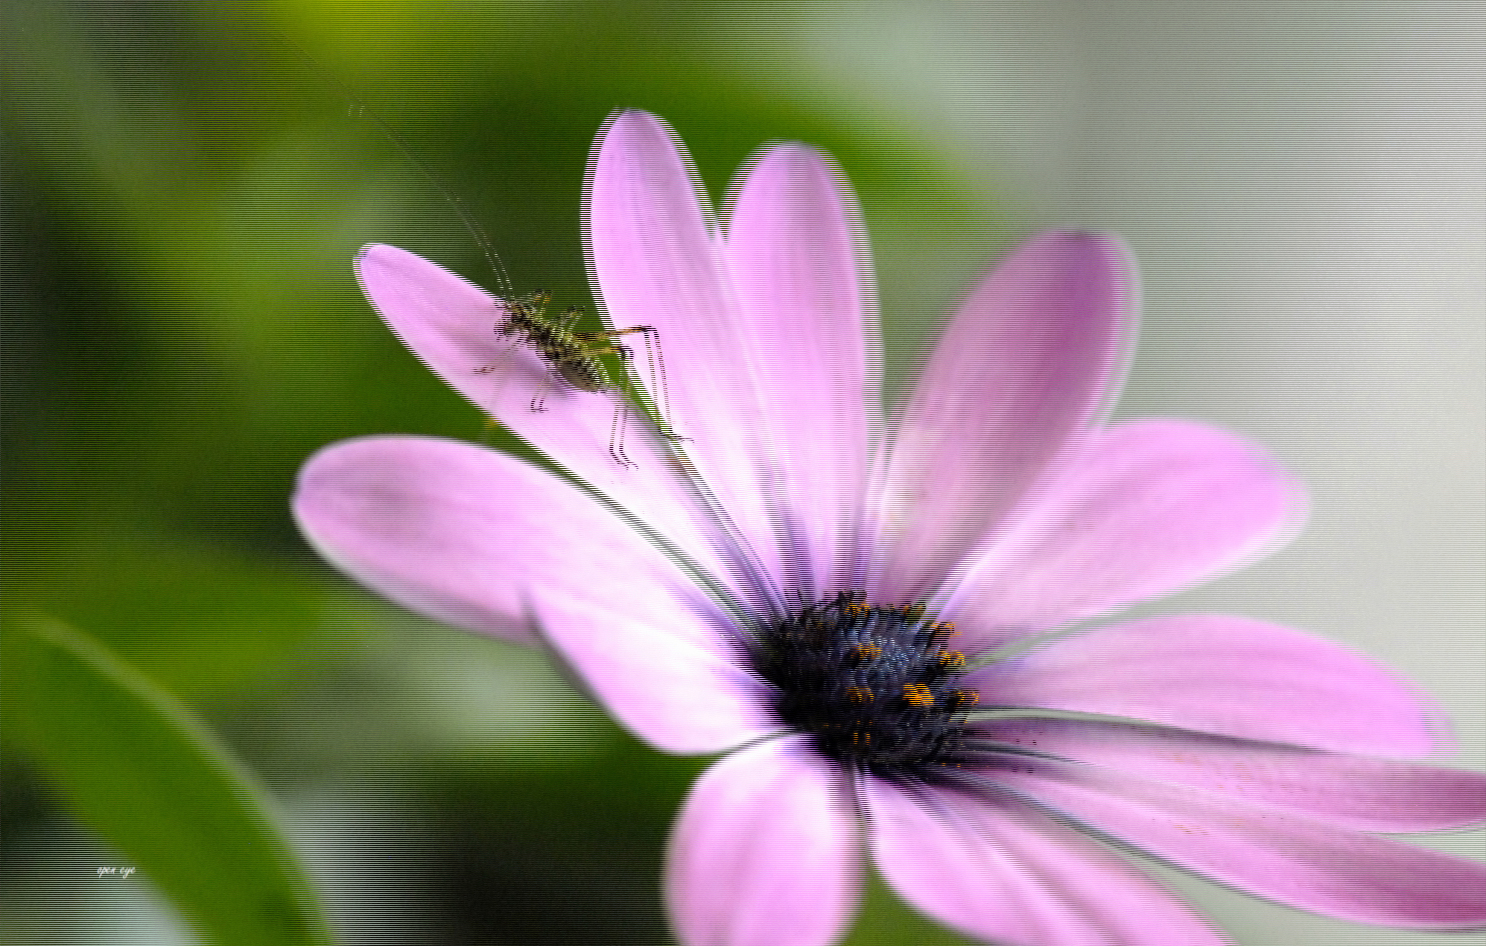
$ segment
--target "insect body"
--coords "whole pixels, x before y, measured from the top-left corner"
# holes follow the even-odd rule
[[[661,397],[656,407],[663,410],[661,434],[672,440],[685,440],[670,429],[668,393],[658,331],[652,325],[595,332],[574,332],[581,310],[569,307],[560,321],[547,318],[545,311],[551,293],[538,292],[501,301],[506,315],[495,326],[496,333],[523,345],[541,358],[548,372],[544,385],[533,397],[529,408],[536,412],[545,411],[545,396],[554,382],[582,392],[609,393],[616,398],[616,412],[611,426],[610,455],[623,466],[635,466],[624,451],[624,437],[628,422],[631,366],[634,360],[633,349],[617,340],[624,335],[639,334],[645,342],[652,389]],[[604,355],[617,355],[624,367],[623,382],[614,381],[601,359]],[[496,365],[477,369],[478,373],[496,371]]]

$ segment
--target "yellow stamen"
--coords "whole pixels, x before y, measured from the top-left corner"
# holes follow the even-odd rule
[[[941,646],[947,643],[949,639],[955,636],[959,633],[952,622],[939,622],[931,626],[931,640],[936,642]]]
[[[966,665],[967,661],[966,657],[962,654],[946,651],[941,651],[936,655],[943,669],[950,670],[962,670]]]
[[[932,706],[934,702],[933,694],[927,685],[921,684],[904,684],[904,698],[913,705],[920,708],[927,708]]]

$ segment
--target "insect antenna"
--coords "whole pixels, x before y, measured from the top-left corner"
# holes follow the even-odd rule
[[[391,125],[371,108],[362,97],[322,69],[321,70],[338,89],[343,98],[349,103],[348,114],[351,118],[368,122],[382,134],[437,192],[459,219],[482,253],[493,273],[504,305],[515,296],[514,284],[487,234],[457,195],[448,189],[407,144]]]
[[[607,391],[616,398],[616,410],[611,426],[609,453],[619,466],[635,467],[624,446],[633,398],[644,403],[645,397],[628,370],[632,365],[628,349],[614,341],[618,336],[635,333],[644,335],[651,386],[657,392],[653,407],[659,415],[659,434],[674,441],[689,440],[676,434],[672,424],[668,380],[658,332],[652,325],[587,333],[574,333],[581,311],[573,307],[558,321],[542,314],[551,296],[545,292],[517,295],[513,281],[485,231],[458,196],[448,189],[389,123],[368,106],[366,101],[316,62],[308,52],[291,41],[302,57],[335,87],[348,105],[349,118],[367,121],[376,128],[443,199],[478,246],[496,280],[497,304],[503,319],[496,327],[498,334],[512,337],[508,348],[527,347],[546,364],[549,373],[528,404],[531,412],[544,413],[546,396],[553,384],[563,383],[583,391]],[[596,359],[607,353],[619,354],[624,365],[624,378],[617,383],[610,378]],[[577,382],[564,371],[575,364],[586,365]],[[496,364],[474,368],[476,374],[490,374],[500,369]],[[487,434],[495,423],[493,418],[486,424]]]

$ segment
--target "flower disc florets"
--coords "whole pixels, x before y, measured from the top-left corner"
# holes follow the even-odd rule
[[[754,667],[777,688],[776,710],[787,723],[813,736],[818,749],[831,758],[889,776],[924,775],[935,765],[956,764],[967,711],[977,703],[977,692],[956,685],[966,668],[966,657],[947,648],[954,626],[928,617],[922,605],[894,606],[868,605],[863,594],[852,592],[807,606],[763,631],[753,649]]]

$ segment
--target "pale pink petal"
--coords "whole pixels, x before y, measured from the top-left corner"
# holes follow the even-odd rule
[[[727,255],[743,316],[739,323],[742,356],[754,366],[760,400],[779,475],[767,495],[786,531],[786,561],[796,572],[793,583],[811,600],[861,584],[853,584],[872,438],[879,423],[879,357],[874,337],[877,321],[869,260],[857,243],[863,233],[849,187],[816,151],[797,145],[785,145],[768,150],[743,180],[728,223]]]
[[[804,738],[793,737],[767,742],[738,752],[713,765],[694,785],[675,826],[668,853],[665,883],[666,901],[679,942],[685,946],[826,946],[839,940],[856,907],[861,885],[860,851],[855,822],[838,770],[807,747]]]
[[[697,601],[690,608],[666,607],[613,608],[609,603],[542,593],[532,606],[544,637],[600,704],[629,730],[658,749],[674,754],[705,754],[726,750],[783,728],[771,709],[770,691],[763,682],[743,669],[742,651],[717,644],[730,634],[721,615],[709,614],[706,602]],[[710,616],[716,628],[708,628],[697,614]]]
[[[1246,618],[1212,615],[1190,615],[1159,618],[1102,628],[1047,643],[1028,653],[970,675],[984,706],[1032,707],[1126,717],[1238,738],[1285,743],[1323,750],[1405,758],[1426,756],[1435,748],[1435,721],[1441,717],[1416,690],[1383,665],[1322,638]]]
[[[868,790],[872,853],[887,882],[908,902],[949,926],[977,937],[1018,946],[1196,946],[1215,946],[1223,941],[1208,926],[1150,879],[1107,850],[1020,804],[978,799],[943,789],[922,787],[915,790],[871,780]]]
[[[705,514],[695,507],[649,424],[631,417],[622,446],[636,466],[621,465],[609,452],[617,405],[617,395],[582,391],[550,380],[546,366],[530,347],[499,336],[494,329],[504,316],[495,296],[430,262],[393,246],[374,245],[364,248],[356,263],[358,278],[371,304],[403,343],[446,382],[533,447],[666,536],[715,576],[732,576],[724,546],[718,544]],[[545,398],[545,412],[532,411],[532,400],[540,394]],[[734,582],[734,591],[747,592],[746,584]]]
[[[764,502],[764,484],[779,473],[774,467],[749,355],[740,325],[741,311],[734,297],[721,240],[700,198],[705,194],[669,129],[656,117],[636,110],[620,113],[601,134],[592,161],[585,222],[596,287],[615,330],[647,325],[656,328],[667,370],[667,391],[660,391],[643,370],[639,372],[653,399],[663,407],[669,395],[669,415],[677,434],[692,439],[681,445],[767,570],[777,579],[783,576],[778,548],[783,544]]]
[[[1113,398],[1131,344],[1138,300],[1136,269],[1124,246],[1110,237],[1059,231],[1038,237],[1011,256],[975,291],[948,328],[928,364],[902,420],[879,501],[881,573],[872,592],[879,601],[911,601],[929,596],[952,570],[980,545]]]
[[[596,665],[607,655],[626,670],[641,658],[654,668],[654,680],[633,679],[636,690],[663,683],[692,701],[688,713],[639,715],[631,711],[632,702],[610,687],[602,690],[640,734],[659,746],[715,752],[761,733],[759,688],[741,674],[727,675],[718,670],[733,654],[715,609],[676,566],[608,510],[555,477],[510,456],[451,441],[405,436],[344,441],[315,454],[301,471],[292,509],[303,533],[327,560],[392,600],[431,617],[473,631],[530,642],[529,612],[538,610],[548,634],[578,651],[575,641],[587,635],[603,640],[585,655],[584,667],[599,678],[606,671]]]
[[[1098,766],[1155,781],[1187,786],[1249,805],[1273,808],[1326,824],[1361,831],[1402,833],[1461,828],[1486,822],[1486,777],[1480,773],[1215,738],[1195,733],[1103,721],[1058,719],[1012,718],[983,722],[976,729],[987,742]]]
[[[1217,428],[1173,420],[1153,420],[1122,424],[1099,432],[997,539],[955,595],[953,605],[941,610],[966,634],[962,647],[974,651],[1169,593],[1256,558],[1297,532],[1306,505],[1297,480],[1282,472],[1262,449]]]
[[[1037,760],[1023,760],[987,771],[986,777],[1017,792],[1025,799],[1064,814],[1095,831],[1242,890],[1307,910],[1352,921],[1392,926],[1446,929],[1486,924],[1486,865],[1286,815],[1264,807],[1253,807],[1186,787],[1139,780],[1100,768]]]

